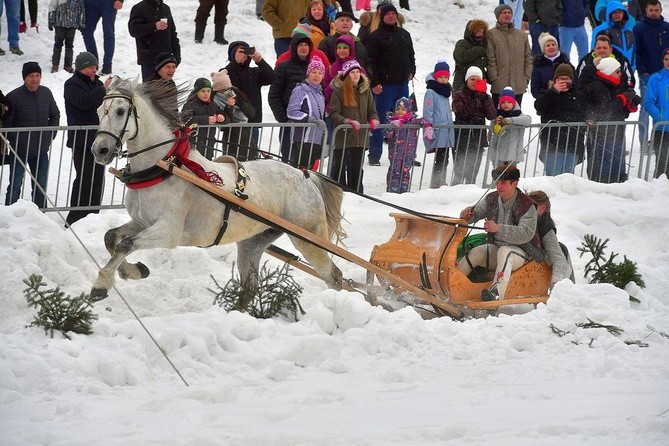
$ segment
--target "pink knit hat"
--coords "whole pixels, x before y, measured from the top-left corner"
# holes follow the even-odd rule
[[[353,59],[346,61],[342,66],[342,78],[345,78],[352,70],[357,69],[361,71],[362,73],[362,69],[360,65],[355,59]]]
[[[320,57],[316,56],[312,56],[310,63],[309,63],[306,71],[307,77],[312,71],[316,70],[321,71],[324,75],[325,71],[325,67],[323,62]]]

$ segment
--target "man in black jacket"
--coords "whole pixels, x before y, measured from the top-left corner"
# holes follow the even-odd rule
[[[396,101],[400,98],[409,96],[408,81],[412,79],[416,72],[415,55],[411,35],[404,29],[397,25],[397,9],[391,4],[386,4],[380,8],[381,21],[377,30],[370,34],[367,48],[373,71],[371,79],[372,91],[375,95],[376,109],[382,124],[387,123],[387,112],[393,110]],[[369,164],[379,166],[383,148],[383,130],[377,129],[372,132],[369,155]]]
[[[275,79],[270,88],[268,97],[268,101],[277,122],[282,123],[288,122],[287,109],[290,99],[291,94],[296,85],[301,82],[306,78],[306,71],[310,60],[309,56],[313,47],[313,43],[309,37],[300,33],[293,33],[290,44],[291,58],[283,62],[276,67],[275,74]],[[281,132],[281,144],[282,160],[288,163],[291,142],[290,131]]]
[[[112,78],[108,77],[104,84],[97,75],[98,65],[98,60],[92,53],[82,52],[75,59],[75,73],[64,83],[64,92],[65,108],[68,126],[78,126],[99,125],[99,119],[97,109],[102,103],[106,92],[106,88],[111,82]],[[72,185],[70,205],[74,207],[100,206],[104,184],[104,166],[96,163],[90,149],[95,137],[96,130],[69,130],[66,146],[72,149],[72,155],[76,176]],[[67,216],[66,221],[69,226],[90,213],[97,213],[98,210],[83,209],[70,211]]]
[[[178,65],[181,60],[180,45],[174,21],[169,7],[161,0],[143,0],[131,8],[128,26],[129,34],[135,38],[137,50],[137,62],[141,67],[143,82],[154,73],[156,57],[161,53],[170,53],[174,55]]]
[[[46,190],[48,177],[49,160],[48,151],[56,132],[49,131],[35,132],[28,131],[7,134],[7,138],[13,150],[9,150],[8,157],[10,169],[10,178],[5,201],[5,205],[10,205],[16,202],[20,197],[25,171],[24,167],[19,160],[28,165],[32,174],[38,182],[32,181],[32,200],[40,208],[46,208],[46,197],[42,190]],[[4,128],[59,126],[60,112],[51,92],[47,87],[41,86],[42,73],[41,68],[37,62],[26,62],[23,66],[22,73],[24,84],[7,94],[6,98],[9,102],[9,112],[4,121]]]
[[[229,44],[228,53],[229,63],[225,68],[233,85],[246,94],[255,109],[255,114],[253,118],[249,119],[249,123],[262,123],[262,98],[261,87],[271,85],[274,80],[274,70],[263,58],[261,54],[256,50],[251,54],[247,52],[255,49],[255,47],[250,47],[249,44],[243,41],[236,41]],[[256,67],[250,67],[251,60],[255,61]]]

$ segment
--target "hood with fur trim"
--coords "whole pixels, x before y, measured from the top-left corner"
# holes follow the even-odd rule
[[[370,82],[369,78],[365,75],[361,73],[361,79],[360,79],[358,88],[361,93],[365,91],[370,88]],[[344,80],[341,76],[340,72],[333,81],[334,88],[342,88]]]

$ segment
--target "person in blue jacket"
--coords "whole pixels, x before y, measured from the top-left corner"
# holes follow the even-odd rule
[[[665,22],[662,13],[662,7],[659,0],[648,0],[646,4],[646,16],[635,25],[633,29],[635,42],[636,64],[639,79],[640,95],[644,99],[649,77],[662,69],[662,54],[669,46],[669,23]],[[639,137],[642,144],[648,140],[647,136],[650,132],[646,131],[649,123],[648,114],[642,102],[639,119],[644,125],[639,128]]]
[[[630,63],[633,71],[636,65],[634,50],[634,39],[633,28],[636,23],[633,17],[631,17],[626,8],[621,2],[615,1],[610,1],[607,5],[606,21],[594,29],[592,34],[591,47],[594,48],[597,37],[600,33],[606,33],[611,40],[612,46],[620,51],[627,59]]]
[[[453,119],[450,101],[452,90],[450,82],[450,66],[444,61],[438,61],[432,73],[428,74],[426,78],[426,91],[423,104],[423,117],[428,125],[452,126]],[[452,127],[438,128],[429,131],[426,127],[424,141],[427,153],[435,153],[430,185],[431,188],[438,188],[446,184],[446,170],[449,163],[449,149],[455,146],[455,133]]]
[[[653,120],[654,124],[664,121],[669,121],[669,50],[665,50],[662,58],[663,68],[658,72],[650,76],[645,96],[643,99],[643,106],[647,111]],[[657,178],[663,174],[669,176],[669,125],[661,125],[656,128],[653,137],[653,148],[656,153],[656,167],[654,177]]]

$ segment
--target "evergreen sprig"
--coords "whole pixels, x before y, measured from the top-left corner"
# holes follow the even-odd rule
[[[588,253],[592,255],[592,259],[585,265],[585,277],[592,275],[589,283],[609,283],[623,290],[627,284],[631,282],[636,283],[639,287],[644,288],[645,283],[637,270],[637,264],[624,256],[622,262],[616,262],[617,253],[611,253],[607,259],[604,253],[609,239],[602,240],[591,234],[586,234],[581,247],[577,248],[581,253],[580,257]],[[631,301],[640,302],[635,296],[630,296]]]
[[[232,269],[232,277],[223,287],[211,276],[218,290],[208,289],[215,294],[213,303],[229,311],[234,310],[245,311],[250,315],[257,318],[266,319],[282,314],[286,316],[291,315],[296,321],[298,312],[305,315],[305,313],[299,301],[303,288],[295,282],[290,273],[290,267],[286,264],[273,270],[268,270],[266,262],[257,274],[258,280],[258,288],[255,294],[242,288],[241,279],[236,275],[234,263]]]
[[[89,335],[93,333],[92,324],[98,317],[93,313],[89,295],[82,293],[76,297],[64,294],[58,286],[54,289],[42,290],[46,285],[42,280],[42,276],[33,274],[22,281],[29,287],[23,290],[29,306],[38,310],[36,316],[29,326],[41,326],[53,338],[54,330],[59,330],[67,339],[71,339],[67,332]]]

